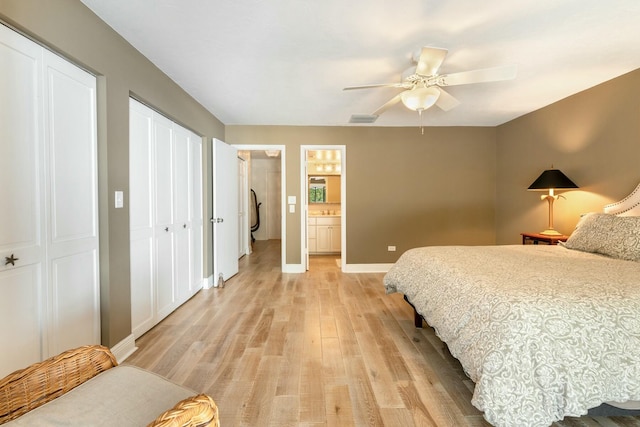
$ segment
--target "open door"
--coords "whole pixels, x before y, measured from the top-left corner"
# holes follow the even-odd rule
[[[239,214],[238,203],[238,170],[237,149],[217,139],[213,139],[213,216],[211,220],[213,224],[213,274],[214,286],[218,286],[238,272],[238,218]]]
[[[304,162],[301,162],[304,176],[305,177],[301,200],[302,204],[301,211],[303,226],[302,230],[303,234],[304,266],[305,271],[309,271],[309,237],[308,218],[309,212],[308,208],[309,202],[309,191],[307,190],[308,168],[307,160],[308,154],[308,149],[303,150]]]

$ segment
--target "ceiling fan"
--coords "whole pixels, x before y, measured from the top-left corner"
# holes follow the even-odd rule
[[[435,105],[445,111],[449,111],[459,105],[459,101],[443,89],[442,87],[507,80],[515,78],[518,69],[515,65],[480,69],[449,74],[437,74],[448,52],[447,48],[423,47],[418,54],[414,55],[413,59],[417,64],[414,71],[413,67],[403,74],[402,82],[396,83],[376,84],[346,87],[342,90],[366,89],[386,87],[401,88],[405,90],[396,95],[371,114],[376,118],[390,107],[401,101],[406,107],[419,113]]]

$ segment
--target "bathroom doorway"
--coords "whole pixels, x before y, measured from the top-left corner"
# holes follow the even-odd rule
[[[342,271],[346,262],[346,147],[338,145],[306,145],[301,147],[301,195],[300,199],[303,203],[301,227],[302,245],[302,258],[305,270],[309,270],[310,266],[309,257],[332,257]]]

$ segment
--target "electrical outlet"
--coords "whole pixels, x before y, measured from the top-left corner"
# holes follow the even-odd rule
[[[395,252],[396,250],[396,246],[388,246],[388,248],[387,248],[389,252]]]

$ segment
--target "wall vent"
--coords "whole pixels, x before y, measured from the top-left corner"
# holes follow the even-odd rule
[[[373,123],[377,120],[378,116],[376,115],[371,115],[361,114],[359,115],[355,114],[350,117],[349,123]]]

